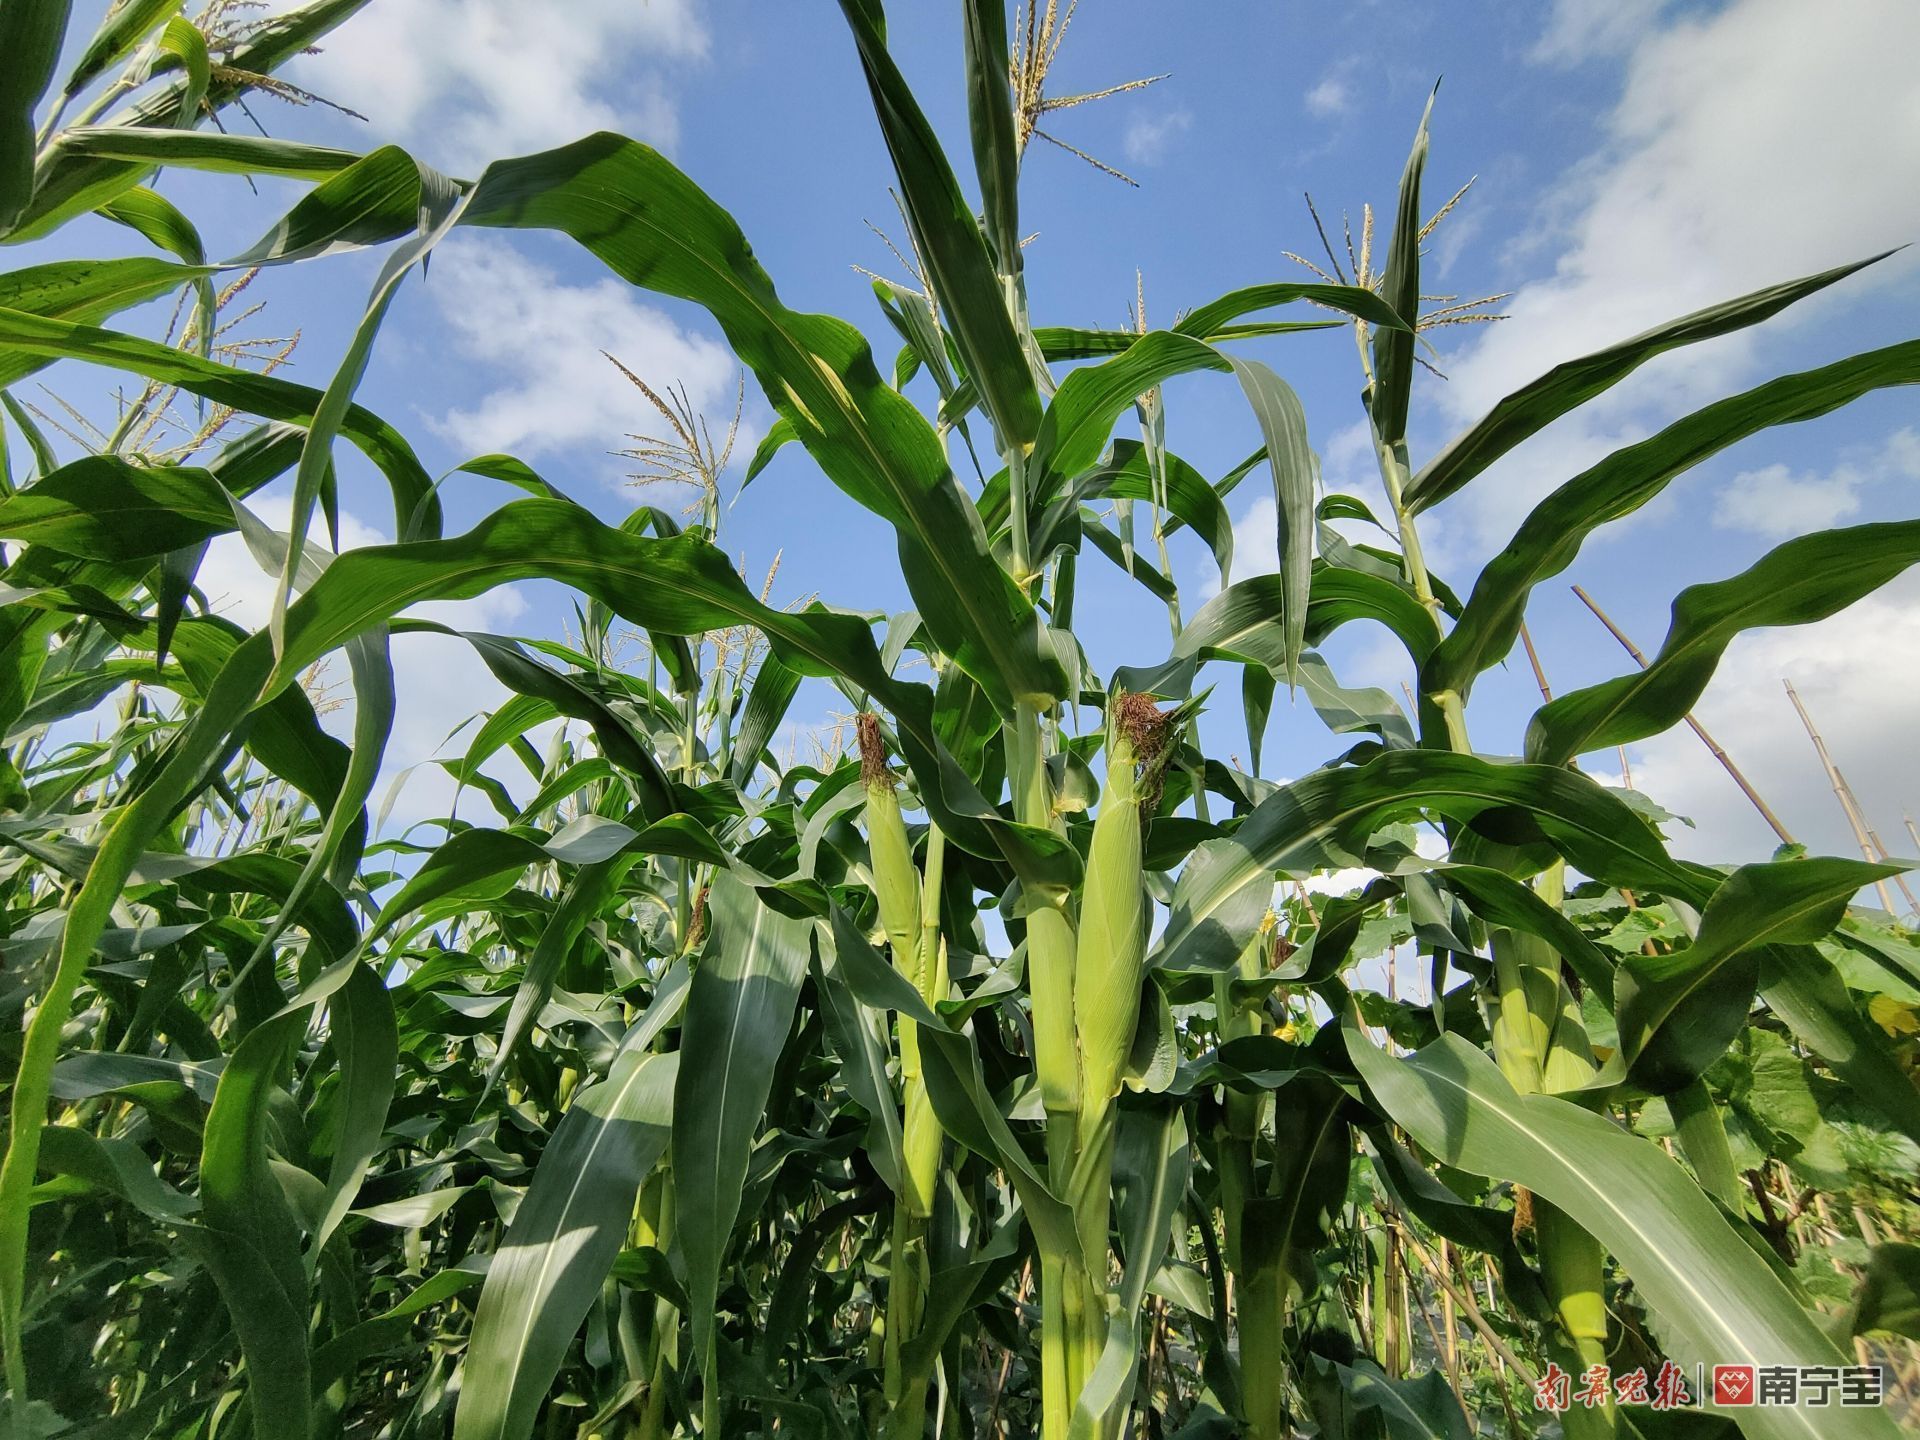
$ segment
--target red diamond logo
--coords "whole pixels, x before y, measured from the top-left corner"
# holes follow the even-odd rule
[[[1754,1366],[1749,1365],[1715,1365],[1712,1372],[1712,1385],[1714,1404],[1726,1407],[1752,1406],[1755,1402]]]

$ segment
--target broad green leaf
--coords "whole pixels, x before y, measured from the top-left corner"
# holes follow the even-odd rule
[[[306,1020],[306,1007],[287,1009],[249,1033],[224,1069],[206,1124],[199,1172],[204,1241],[197,1247],[219,1286],[248,1363],[248,1395],[256,1437],[305,1437],[310,1427],[307,1331],[308,1281],[301,1259],[299,1226],[271,1170],[266,1145],[269,1103],[279,1075]]]
[[[362,157],[357,152],[256,135],[109,125],[78,127],[62,132],[61,147],[64,155],[224,173],[322,180],[351,166]]]
[[[932,128],[888,52],[880,0],[843,0],[842,10],[852,32],[918,252],[923,257],[943,318],[1006,446],[1029,446],[1034,440],[1042,420],[1039,397],[1000,282],[972,208],[961,191]],[[992,78],[1002,109],[991,144],[1011,148],[1012,124],[1005,77]],[[993,157],[996,184],[1017,182],[1017,162],[1010,154]],[[995,230],[1003,229],[1010,198],[996,195]],[[1004,19],[1000,26],[1004,52]]]
[[[149,175],[157,161],[100,158],[66,143],[73,132],[65,132],[41,159],[33,178],[31,202],[8,238],[10,244],[40,237],[73,217],[99,208]],[[258,76],[271,75],[361,9],[368,0],[311,0],[305,6],[263,18],[249,29],[208,80],[201,104],[214,113],[254,88]],[[195,77],[189,74],[168,84],[149,88],[144,97],[103,128],[130,132],[189,128],[199,117],[199,107],[188,113],[182,105],[195,87]],[[0,217],[0,235],[8,229],[4,217]]]
[[[71,0],[10,0],[0,11],[0,53],[8,57],[0,70],[0,237],[12,229],[27,206],[32,191],[35,150],[35,108],[51,83],[66,32]]]
[[[1302,300],[1335,309],[1384,329],[1408,330],[1408,323],[1383,297],[1360,286],[1284,282],[1257,285],[1238,289],[1198,307],[1177,321],[1173,331],[1201,339],[1232,338],[1222,333],[1247,314]]]
[[[1307,445],[1305,415],[1297,396],[1274,372],[1260,362],[1229,357],[1232,369],[1258,419],[1270,465],[1276,503],[1278,575],[1282,583],[1281,625],[1283,674],[1290,686],[1296,681],[1308,623],[1315,537],[1314,520],[1317,465]]]
[[[1392,1379],[1368,1358],[1361,1356],[1350,1366],[1310,1353],[1302,1386],[1311,1412],[1322,1434],[1330,1436],[1378,1436],[1382,1440],[1470,1440],[1475,1433],[1442,1369],[1437,1366],[1414,1378]]]
[[[188,266],[197,267],[206,265],[205,249],[197,230],[187,216],[167,198],[145,187],[133,187],[100,209],[99,213],[134,230],[152,243],[176,256]]]
[[[975,167],[983,199],[986,232],[1001,272],[1017,275],[1021,262],[1018,204],[1019,158],[1010,84],[1010,61],[1005,8],[998,0],[965,0],[964,23],[969,121]]]
[[[128,335],[26,313],[0,304],[0,375],[14,351],[51,360],[65,358],[132,372],[247,413],[304,426],[310,425],[324,397],[308,387],[204,359],[184,351]],[[397,520],[404,526],[424,501],[435,518],[429,533],[438,532],[438,504],[432,497],[432,484],[409,445],[391,425],[356,405],[349,405],[340,428],[384,473],[393,492]],[[150,267],[169,264],[155,259],[130,262]]]
[[[1626,377],[1646,361],[1672,349],[1729,334],[1765,320],[1798,301],[1886,257],[1882,254],[1797,280],[1772,286],[1695,312],[1595,352],[1564,363],[1499,401],[1487,415],[1453,440],[1413,478],[1402,498],[1415,514],[1448,497],[1526,439]]]
[[[1656,735],[1683,719],[1702,695],[1728,646],[1742,630],[1814,622],[1831,616],[1920,562],[1920,520],[1864,525],[1820,532],[1778,546],[1745,572],[1727,580],[1688,587],[1674,600],[1669,634],[1650,666],[1557,698],[1537,711],[1528,727],[1528,758],[1545,763],[1566,763],[1576,755]]]
[[[390,1106],[395,1093],[399,1045],[393,1002],[375,969],[357,964],[350,978],[334,996],[329,1007],[330,1027],[339,1074],[332,1151],[326,1185],[328,1207],[314,1232],[311,1249],[316,1256],[353,1203],[364,1178],[382,1146]]]
[[[131,307],[208,276],[213,272],[204,266],[184,265],[154,257],[132,257],[123,259],[55,261],[0,274],[0,307],[54,320],[91,325]],[[0,385],[11,385],[63,356],[60,350],[29,351],[0,341]]]
[[[117,455],[86,456],[51,473],[34,485],[0,501],[0,537],[43,546],[72,555],[117,563],[148,558],[233,530],[233,514],[222,486],[205,470],[133,464]]]
[[[1612,1253],[1631,1280],[1666,1351],[1684,1365],[1725,1363],[1842,1365],[1847,1359],[1691,1178],[1654,1144],[1624,1131],[1611,1121],[1555,1096],[1517,1094],[1489,1057],[1451,1034],[1411,1055],[1389,1058],[1348,1015],[1344,1023],[1348,1050],[1373,1096],[1414,1139],[1450,1166],[1520,1184],[1565,1212]],[[1785,1407],[1756,1407],[1741,1418],[1750,1440],[1892,1440],[1896,1428],[1883,1410],[1816,1411]]]
[[[672,1135],[670,1119],[680,1056],[632,1052],[619,1055],[606,1078],[581,1090],[547,1143],[529,1188],[488,1267],[465,1356],[454,1426],[455,1440],[522,1440],[531,1432],[567,1350],[624,1245],[641,1183],[666,1152]]]
[[[1796,1039],[1843,1079],[1861,1104],[1879,1113],[1916,1144],[1920,1144],[1920,1091],[1881,1028],[1858,1012],[1838,971],[1815,946],[1788,944],[1769,947],[1761,961],[1760,994],[1770,1009],[1789,1027]]]
[[[1850,1326],[1854,1334],[1880,1331],[1920,1340],[1920,1245],[1890,1241],[1877,1246],[1869,1257],[1853,1307]]]
[[[1385,752],[1362,766],[1325,769],[1280,789],[1254,809],[1223,847],[1223,855],[1193,875],[1183,875],[1173,896],[1172,913],[1152,963],[1170,970],[1219,969],[1234,962],[1248,937],[1215,918],[1242,912],[1235,902],[1256,897],[1263,913],[1277,874],[1361,863],[1368,836],[1385,824],[1429,811],[1470,825],[1482,813],[1525,810],[1559,852],[1584,873],[1613,883],[1691,897],[1711,888],[1700,876],[1667,855],[1654,831],[1623,801],[1589,779],[1565,768],[1487,762],[1475,757],[1422,750]]]
[[[867,1114],[867,1158],[880,1177],[895,1194],[900,1193],[903,1175],[900,1106],[887,1072],[889,1050],[886,1027],[875,1023],[876,1013],[856,1000],[840,966],[822,967],[817,957],[811,965],[819,1012],[838,1058],[846,1091]]]
[[[182,9],[183,0],[116,0],[71,71],[63,87],[66,95],[72,96],[127,56],[158,27]]]
[[[1080,1253],[1073,1211],[1050,1187],[1020,1144],[987,1089],[978,1053],[970,1036],[953,1030],[923,999],[914,985],[874,950],[843,910],[836,907],[830,920],[835,966],[843,969],[849,987],[862,1004],[913,1020],[918,1026],[924,1072],[930,1098],[944,1131],[960,1144],[1006,1170],[1040,1244],[1067,1258]]]
[[[679,1244],[686,1260],[695,1350],[711,1385],[714,1319],[723,1260],[739,1212],[752,1145],[761,1127],[779,1057],[784,1048],[811,950],[812,922],[776,913],[745,883],[724,872],[714,877],[707,905],[713,933],[693,978],[682,1023],[680,1047],[683,1067],[675,1088],[672,1117],[672,1156]]]
[[[111,1137],[98,1138],[73,1125],[43,1126],[40,1156],[41,1171],[126,1200],[142,1213],[163,1223],[186,1219],[198,1209],[197,1202],[160,1178],[141,1148],[130,1141]]]
[[[323,1389],[351,1374],[359,1360],[395,1349],[409,1342],[415,1317],[481,1284],[485,1276],[484,1262],[487,1258],[439,1271],[421,1281],[407,1296],[385,1311],[351,1326],[315,1348],[312,1363],[316,1389]]]
[[[1615,452],[1553,492],[1533,509],[1504,550],[1483,568],[1457,624],[1422,675],[1421,689],[1430,693],[1452,689],[1465,697],[1477,675],[1504,658],[1516,641],[1532,587],[1566,569],[1591,531],[1638,509],[1659,494],[1671,479],[1735,442],[1768,427],[1816,418],[1883,387],[1920,383],[1920,341],[1909,341],[1858,355],[1818,369],[1784,377],[1713,404],[1678,421],[1648,439]]]
[[[616,136],[600,135],[543,155],[493,164],[477,185],[460,223],[486,227],[556,229],[573,236],[628,281],[699,304],[713,313],[737,355],[755,372],[770,400],[835,484],[894,526],[900,537],[902,569],[926,624],[944,650],[1005,709],[1018,697],[1047,701],[1065,690],[1058,662],[1043,642],[1030,605],[991,557],[980,519],[952,476],[937,435],[907,400],[882,383],[864,339],[842,321],[787,310],[733,219],[656,152]]]
[[[1099,1358],[1075,1402],[1069,1429],[1070,1440],[1089,1440],[1124,1432],[1142,1352],[1138,1327],[1148,1290],[1163,1265],[1173,1218],[1188,1190],[1191,1162],[1186,1120],[1180,1107],[1157,1105],[1120,1108],[1112,1169],[1126,1266],[1108,1319],[1106,1340]]]
[[[1429,124],[1438,87],[1430,94],[1402,176],[1380,296],[1388,308],[1406,320],[1405,327],[1376,329],[1373,335],[1373,371],[1367,407],[1375,434],[1383,447],[1404,451],[1416,352],[1416,325],[1420,300],[1421,184],[1429,148]]]
[[[734,739],[728,766],[729,777],[736,786],[745,787],[751,782],[799,687],[800,676],[775,656],[768,656],[760,665],[749,692],[744,714]]]
[[[1707,902],[1693,944],[1655,955],[1631,954],[1623,959],[1618,979],[1620,1057],[1635,1084],[1665,1094],[1693,1081],[1725,1051],[1747,1019],[1757,967],[1743,986],[1724,974],[1729,964],[1769,944],[1809,944],[1830,934],[1852,897],[1866,885],[1900,872],[1903,867],[1834,858],[1812,858],[1745,865],[1726,879]]]

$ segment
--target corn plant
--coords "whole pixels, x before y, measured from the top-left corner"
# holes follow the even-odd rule
[[[963,0],[972,194],[891,58],[876,0],[841,6],[896,174],[914,283],[874,287],[903,347],[889,378],[853,325],[788,309],[733,218],[656,151],[607,133],[454,180],[391,145],[360,155],[196,127],[357,6],[314,4],[224,50],[167,5],[119,4],[64,90],[49,89],[68,7],[9,0],[0,223],[28,243],[76,213],[115,211],[176,258],[53,262],[0,276],[0,377],[11,386],[63,357],[203,399],[243,420],[196,457],[80,431],[67,459],[12,392],[5,409],[32,463],[4,482],[0,806],[10,1142],[0,1172],[0,1324],[12,1431],[32,1435],[708,1435],[1375,1436],[1527,1432],[1536,1383],[1718,1363],[1846,1366],[1866,1352],[1912,1364],[1917,945],[1852,897],[1899,866],[1783,852],[1736,868],[1675,859],[1653,803],[1583,775],[1579,756],[1660,733],[1686,716],[1737,633],[1830,616],[1920,559],[1920,521],[1867,525],[1789,540],[1742,575],[1685,590],[1647,668],[1547,701],[1505,750],[1469,738],[1473,683],[1520,639],[1530,591],[1569,566],[1587,536],[1734,441],[1920,378],[1920,341],[1890,346],[1729,396],[1569,478],[1459,597],[1423,559],[1419,521],[1524,440],[1670,349],[1758,324],[1859,265],[1734,299],[1556,368],[1417,465],[1409,440],[1422,316],[1424,117],[1386,236],[1385,264],[1233,290],[1161,330],[1036,325],[1021,244],[1020,183],[1065,16]],[[770,603],[716,544],[729,448],[661,377],[635,377],[641,473],[697,487],[692,516],[645,503],[614,527],[512,455],[459,466],[525,493],[448,537],[433,476],[355,392],[395,291],[455,226],[559,232],[630,283],[704,308],[775,415],[744,480],[790,446],[894,531],[910,614]],[[372,796],[394,717],[391,634],[433,627],[407,608],[538,577],[581,597],[564,641],[457,632],[508,692],[445,768],[498,813],[384,833]],[[342,365],[321,391],[204,347],[98,328],[139,298],[209,295],[221,273],[390,247]],[[1318,488],[1307,415],[1276,368],[1296,331],[1351,325],[1389,515]],[[158,166],[300,176],[313,188],[242,257],[211,265],[147,180]],[[1261,443],[1214,482],[1169,449],[1164,383],[1200,371],[1237,385]],[[1167,603],[1169,641],[1097,675],[1072,631],[1077,588],[1095,572]],[[334,554],[311,533],[344,438],[392,488],[392,542]],[[271,617],[254,633],[210,613],[195,583],[210,540],[238,530],[277,579]],[[1261,734],[1280,687],[1303,693],[1347,749],[1288,784],[1261,779]],[[1724,1415],[1651,1407],[1605,1385],[1559,1418],[1570,1436],[1718,1434]],[[1337,681],[1320,647],[1356,622],[1385,626],[1419,679],[1408,703]],[[835,685],[857,714],[853,752],[782,762],[772,739],[807,682]],[[1231,582],[1228,496],[1262,473],[1274,488],[1278,573]],[[1764,1406],[1732,1415],[1755,1438],[1894,1435],[1888,1408]],[[1213,681],[1238,669],[1253,773],[1204,752]],[[1184,528],[1211,547],[1227,584],[1187,618],[1165,545]],[[320,726],[315,666],[347,670],[351,740]],[[1428,998],[1405,999],[1371,962],[1412,945]],[[277,534],[245,502],[289,476],[294,505]],[[1331,897],[1303,882],[1356,866],[1371,878]],[[111,106],[170,70],[187,73],[114,116]],[[1145,505],[1159,565],[1132,544]]]

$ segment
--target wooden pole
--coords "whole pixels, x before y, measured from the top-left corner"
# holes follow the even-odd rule
[[[1867,822],[1857,800],[1836,764],[1790,679],[1783,681],[1786,691],[1814,747],[1831,785],[1866,860],[1871,863],[1885,858],[1885,852]],[[1884,881],[1875,881],[1875,888],[1889,917],[1896,913],[1891,895]]]
[[[1784,825],[1719,744],[1689,712],[1684,717],[1685,721],[1732,779],[1784,844],[1796,843]],[[1580,586],[1574,584],[1573,591],[1644,670],[1649,663],[1642,653]]]
[[[1522,641],[1544,703],[1551,703],[1552,693],[1537,652],[1531,639],[1530,632],[1523,620],[1519,628]]]

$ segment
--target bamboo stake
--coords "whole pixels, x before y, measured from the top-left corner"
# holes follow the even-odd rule
[[[1686,722],[1774,831],[1784,845],[1796,843],[1791,834],[1719,744],[1689,712],[1685,717]],[[1649,663],[1643,654],[1579,585],[1573,585],[1573,591],[1644,670]]]
[[[1522,621],[1519,628],[1521,638],[1538,687],[1545,703],[1550,703],[1553,696],[1542,665],[1526,624]]]
[[[1443,1291],[1454,1299],[1473,1327],[1487,1344],[1493,1355],[1507,1366],[1530,1389],[1536,1378],[1532,1369],[1520,1359],[1491,1326],[1469,1288],[1463,1289],[1442,1270],[1434,1259],[1410,1232],[1403,1232],[1407,1250]]]
[[[1871,864],[1882,857],[1853,795],[1791,681],[1783,680],[1786,692],[1811,740],[1831,785],[1866,860]],[[1890,892],[1884,881],[1875,881],[1875,888],[1887,913],[1891,916],[1895,911]]]

